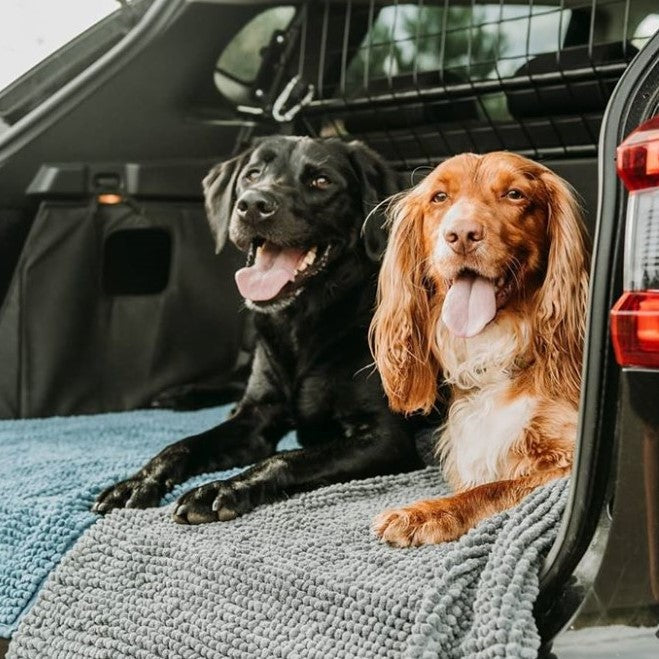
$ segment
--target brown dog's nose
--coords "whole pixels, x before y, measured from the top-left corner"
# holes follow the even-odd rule
[[[466,220],[462,219],[453,222],[444,229],[443,235],[445,240],[449,245],[453,251],[459,254],[465,254],[474,250],[479,242],[483,240],[484,236],[484,228],[480,223],[474,220]]]

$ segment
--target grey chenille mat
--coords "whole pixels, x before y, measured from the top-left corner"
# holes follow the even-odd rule
[[[334,657],[535,657],[540,643],[532,614],[541,562],[555,536],[567,491],[565,479],[532,493],[519,507],[486,521],[455,543],[411,549],[395,549],[377,542],[368,529],[373,516],[384,508],[447,492],[435,467],[410,474],[377,478],[324,488],[263,508],[235,521],[191,527],[174,524],[169,517],[171,506],[143,511],[117,510],[88,529],[55,569],[11,642],[8,657],[32,659],[70,657],[125,658]]]

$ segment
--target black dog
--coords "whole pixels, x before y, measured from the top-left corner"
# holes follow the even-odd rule
[[[358,143],[295,137],[276,137],[264,139],[257,147],[212,169],[204,181],[207,211],[219,251],[228,236],[247,256],[247,266],[236,273],[236,281],[248,307],[254,310],[257,336],[250,378],[244,396],[228,421],[208,431],[170,445],[131,478],[102,492],[93,509],[103,513],[118,507],[145,507],[157,505],[165,492],[194,474],[257,463],[237,477],[204,485],[181,496],[174,514],[175,521],[193,524],[230,519],[289,494],[332,483],[414,469],[422,465],[415,449],[411,424],[390,412],[368,348],[367,332],[374,305],[378,258],[384,246],[384,237],[375,230],[360,236],[365,217],[379,200],[399,190],[396,177],[375,153]],[[302,449],[275,454],[277,441],[290,429],[296,429]]]

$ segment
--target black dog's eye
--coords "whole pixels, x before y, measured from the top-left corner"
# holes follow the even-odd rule
[[[328,188],[331,184],[330,180],[327,176],[321,175],[315,177],[310,181],[309,185],[313,188],[322,190]]]
[[[504,196],[509,199],[514,200],[519,200],[524,198],[524,195],[520,190],[516,189],[511,189],[506,192]]]
[[[256,169],[250,169],[245,173],[244,177],[247,181],[252,182],[256,180],[259,176],[260,174],[260,170]]]
[[[437,203],[442,203],[448,199],[448,194],[442,191],[435,193],[432,198],[432,202]]]

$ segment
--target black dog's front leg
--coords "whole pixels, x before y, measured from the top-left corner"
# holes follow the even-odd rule
[[[322,446],[279,453],[266,459],[237,476],[227,480],[208,483],[185,494],[179,499],[173,518],[180,523],[199,524],[218,520],[226,521],[248,512],[257,506],[273,502],[293,493],[310,490],[324,485],[369,477],[414,470],[423,466],[410,435],[403,433],[397,437],[390,437],[388,441],[381,436],[373,435],[344,439]]]
[[[241,405],[234,416],[218,426],[207,431],[181,440],[165,448],[133,476],[110,487],[100,494],[92,508],[94,512],[105,513],[116,508],[144,508],[158,505],[163,495],[176,485],[197,474],[246,465],[273,454],[278,440],[287,429],[278,422],[281,416],[281,406],[270,404],[261,404],[257,406]]]

